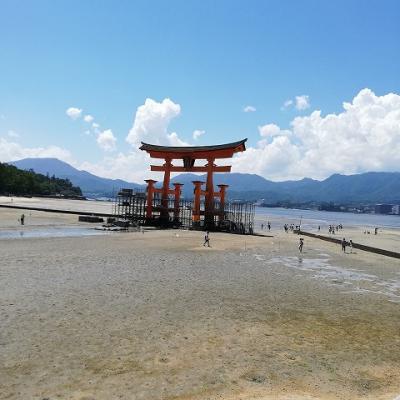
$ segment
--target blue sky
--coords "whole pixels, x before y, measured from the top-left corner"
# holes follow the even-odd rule
[[[137,109],[148,97],[160,103],[166,98],[181,106],[178,115],[170,119],[167,130],[178,134],[181,141],[194,144],[193,130],[206,131],[195,142],[199,144],[221,143],[248,137],[250,147],[257,148],[259,140],[268,137],[269,145],[278,135],[260,135],[260,127],[274,123],[282,130],[292,129],[293,118],[309,116],[314,110],[321,110],[323,115],[343,112],[342,102],[352,102],[361,90],[368,88],[378,97],[400,92],[400,1],[158,1],[146,2],[122,1],[2,1],[0,5],[0,42],[1,46],[0,79],[0,134],[6,143],[16,143],[25,149],[54,146],[65,149],[75,163],[104,174],[107,170],[102,161],[133,150],[125,139],[132,126]],[[87,135],[88,125],[80,118],[74,121],[65,114],[70,106],[82,109],[82,115],[91,114],[100,126],[99,131]],[[95,143],[98,132],[109,129],[116,139],[114,152],[106,152]],[[289,171],[281,176],[268,174],[270,164],[253,171],[277,179],[296,177]],[[295,96],[308,96],[307,109],[295,109]],[[356,165],[347,172],[362,172],[364,166]],[[292,135],[291,144],[296,144],[303,139],[298,135]],[[245,106],[255,107],[255,112],[242,112]],[[376,169],[392,169],[377,162]],[[290,99],[294,104],[282,107]],[[131,176],[114,171],[114,175]]]

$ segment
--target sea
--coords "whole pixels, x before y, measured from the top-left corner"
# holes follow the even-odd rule
[[[400,229],[400,215],[360,214],[340,212],[334,212],[311,210],[261,207],[256,207],[256,224],[265,223],[270,219],[274,221],[281,220],[283,224],[288,223],[292,223],[296,225],[301,225],[303,229],[309,230],[314,230],[321,226],[321,228],[331,225],[338,225],[363,227],[367,229],[379,228]]]

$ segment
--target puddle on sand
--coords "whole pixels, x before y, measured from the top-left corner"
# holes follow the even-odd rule
[[[27,229],[11,230],[0,230],[0,239],[12,239],[35,238],[64,237],[75,237],[88,236],[109,234],[109,232],[98,230],[93,229],[95,228],[77,227],[52,227],[50,228]]]
[[[400,303],[400,277],[397,279],[384,280],[375,275],[366,273],[360,270],[331,265],[328,258],[314,258],[290,257],[278,256],[265,261],[260,254],[252,255],[259,261],[263,261],[267,264],[281,264],[288,268],[311,273],[311,278],[325,281],[329,285],[341,286],[346,289],[345,292],[358,293],[373,293],[383,295],[389,298],[390,301]]]

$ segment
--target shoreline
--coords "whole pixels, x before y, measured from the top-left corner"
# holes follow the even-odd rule
[[[83,215],[88,216],[97,216],[102,217],[100,216],[109,217],[113,217],[116,215],[109,213],[103,213],[83,211],[76,211],[59,209],[34,207],[24,206],[10,205],[0,204],[0,208],[18,209],[21,210],[35,211],[46,212],[62,214]]]
[[[114,217],[112,210],[113,206],[112,203],[99,201],[95,202],[79,200],[50,199],[38,198],[16,198],[12,205],[9,198],[0,197],[0,209],[12,211],[25,210],[32,212],[47,213],[55,215],[62,214],[74,216],[77,215],[105,217]],[[366,228],[362,225],[347,225],[344,229],[339,231],[336,236],[341,238],[344,237],[348,240],[352,239],[359,250],[376,253],[386,256],[398,258],[399,254],[400,229],[394,228],[381,228],[379,235],[367,235],[363,234]],[[296,216],[280,215],[273,215],[259,214],[256,210],[255,218],[254,235],[270,236],[280,230],[284,223],[298,223]],[[338,243],[338,239],[329,235],[324,232],[324,225],[319,221],[314,221],[312,226],[306,216],[303,220],[302,233],[310,237],[312,236],[322,240],[326,240]],[[271,220],[273,227],[272,232],[260,229],[260,224],[267,218]],[[317,231],[316,227],[320,223],[322,227],[321,232]]]

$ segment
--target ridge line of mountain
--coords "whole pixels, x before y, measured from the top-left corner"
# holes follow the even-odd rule
[[[400,203],[400,172],[367,172],[354,175],[348,175],[334,174],[322,181],[306,178],[296,181],[291,180],[279,182],[270,181],[256,174],[229,173],[225,174],[214,174],[214,184],[224,183],[229,185],[228,196],[245,200],[265,199],[267,203],[272,203],[285,201],[298,203],[311,201],[320,202],[373,202]],[[126,181],[121,179],[112,179],[100,177],[83,170],[78,170],[67,163],[54,158],[27,158],[8,163],[22,169],[32,169],[37,173],[53,175],[59,178],[69,179],[75,185],[81,187],[83,194],[89,197],[111,197],[121,187],[145,189],[145,185]],[[192,196],[193,190],[192,180],[205,179],[205,175],[198,175],[186,173],[171,178],[171,183],[178,182],[183,183],[183,195],[188,198]]]

